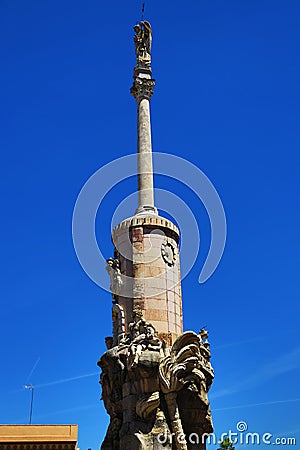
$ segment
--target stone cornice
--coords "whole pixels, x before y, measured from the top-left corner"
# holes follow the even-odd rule
[[[160,216],[152,214],[154,215],[142,216],[137,215],[130,218],[126,219],[116,226],[114,228],[112,231],[112,236],[113,242],[117,237],[117,236],[127,230],[128,233],[129,228],[133,227],[148,226],[156,228],[167,228],[173,231],[176,236],[176,240],[180,239],[179,238],[179,229],[169,220]]]

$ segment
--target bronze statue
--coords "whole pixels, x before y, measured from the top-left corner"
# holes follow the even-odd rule
[[[135,35],[134,38],[136,57],[138,67],[150,68],[151,60],[151,55],[152,33],[152,29],[150,23],[146,21],[141,21],[140,23],[134,26]]]

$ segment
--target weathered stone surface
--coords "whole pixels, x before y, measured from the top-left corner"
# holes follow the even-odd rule
[[[185,332],[177,338],[172,347],[168,347],[167,342],[156,337],[154,327],[144,319],[140,311],[134,311],[134,320],[129,327],[129,332],[118,345],[108,350],[100,359],[98,364],[102,369],[101,379],[103,400],[111,420],[101,450],[142,449],[166,449],[187,450],[206,447],[191,443],[187,437],[192,433],[196,433],[200,439],[203,434],[212,432],[212,421],[207,394],[214,376],[210,361],[209,344],[194,332]],[[202,336],[208,335],[202,330]]]
[[[132,319],[132,309],[139,307],[143,310],[145,319],[152,323],[159,333],[172,333],[173,342],[182,331],[182,305],[180,281],[179,257],[175,259],[173,265],[169,265],[161,250],[170,244],[177,255],[179,238],[177,229],[170,221],[158,216],[152,217],[140,215],[124,221],[113,230],[113,241],[115,246],[113,259],[111,258],[113,265],[110,275],[112,280],[111,284],[114,302],[118,304],[124,315],[124,328],[128,333],[128,326]],[[175,316],[166,314],[168,311],[175,312]],[[114,330],[118,330],[118,325],[114,324]],[[114,316],[114,320],[120,321],[118,317]],[[118,336],[114,336],[114,340],[118,341]]]

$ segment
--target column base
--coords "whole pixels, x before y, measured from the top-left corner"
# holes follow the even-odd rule
[[[141,206],[143,207],[138,207],[135,212],[135,215],[144,214],[149,214],[147,213],[158,215],[158,211],[156,207],[152,206]]]

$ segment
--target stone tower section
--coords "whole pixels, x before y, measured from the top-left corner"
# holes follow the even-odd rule
[[[131,92],[136,101],[137,109],[138,206],[134,216],[123,221],[113,230],[112,239],[115,248],[114,253],[114,258],[108,261],[110,274],[112,278],[116,275],[110,268],[116,265],[119,272],[119,282],[111,285],[115,304],[113,308],[113,325],[114,343],[118,343],[123,336],[128,330],[128,326],[133,320],[132,311],[139,308],[143,313],[145,319],[151,322],[157,331],[159,337],[165,340],[170,345],[183,332],[179,250],[179,230],[171,221],[159,216],[154,201],[152,151],[150,107],[150,101],[156,81],[152,77],[150,49],[151,50],[152,31],[149,22],[143,22],[135,26],[135,45],[137,62],[134,71],[134,80]]]
[[[145,319],[151,322],[157,331],[159,337],[166,340],[169,345],[182,333],[182,308],[180,274],[180,266],[178,250],[179,232],[176,226],[169,221],[155,214],[151,215],[140,214],[123,222],[113,230],[113,240],[115,247],[115,255],[119,263],[119,269],[121,274],[122,284],[118,294],[114,295],[115,303],[113,310],[113,329],[118,330],[114,322],[119,320],[115,313],[117,306],[124,315],[124,328],[114,333],[114,341],[118,342],[128,330],[128,326],[133,320],[132,312],[137,309],[142,310]]]
[[[135,37],[136,65],[134,69],[134,80],[131,92],[137,102],[137,115],[138,205],[134,215],[124,220],[113,229],[114,256],[107,260],[107,270],[110,277],[113,300],[112,314],[113,326],[112,336],[106,338],[107,351],[99,359],[98,364],[102,371],[100,378],[104,405],[110,417],[110,422],[100,450],[205,450],[206,437],[213,431],[209,402],[207,395],[214,376],[213,368],[210,363],[210,348],[207,330],[201,329],[197,334],[193,331],[183,331],[179,247],[180,237],[178,228],[169,220],[159,215],[154,202],[150,110],[150,101],[155,84],[151,69],[151,51],[152,31],[149,22],[143,21],[134,27]]]

